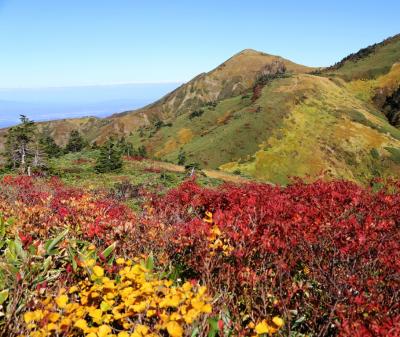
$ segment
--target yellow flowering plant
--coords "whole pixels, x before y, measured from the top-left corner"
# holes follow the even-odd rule
[[[115,261],[120,269],[114,278],[108,277],[101,266],[96,265],[91,268],[88,277],[74,286],[61,289],[54,302],[50,296],[41,302],[37,309],[24,313],[24,320],[30,337],[65,336],[108,337],[130,337],[157,336],[167,333],[172,337],[180,337],[192,329],[195,323],[203,316],[212,313],[211,299],[207,294],[207,288],[188,282],[175,286],[171,280],[157,278],[157,274],[146,268],[143,264],[120,258]]]

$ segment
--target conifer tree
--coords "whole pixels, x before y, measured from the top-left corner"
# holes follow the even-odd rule
[[[56,157],[56,158],[61,156],[63,152],[63,151],[60,146],[57,145],[53,137],[51,136],[50,131],[47,127],[41,134],[39,139],[39,143],[45,154],[50,158]]]
[[[74,130],[73,129],[70,133],[69,139],[67,144],[66,147],[66,151],[69,152],[80,152],[84,148],[86,144],[85,141],[79,132],[80,131]]]
[[[30,167],[32,164],[32,160],[35,155],[35,151],[33,144],[36,134],[36,126],[34,122],[30,120],[25,116],[21,114],[20,119],[21,123],[14,127],[10,128],[6,136],[5,154],[8,162],[8,166],[13,169],[20,169],[21,173],[25,174],[30,172]]]
[[[47,163],[49,156],[46,151],[41,142],[39,137],[35,137],[35,138],[32,144],[32,149],[33,155],[31,163],[34,170],[35,171],[41,171],[46,170],[47,166]],[[30,175],[30,172],[27,173]]]
[[[132,143],[127,141],[125,137],[124,136],[120,138],[117,144],[118,147],[120,151],[123,156],[130,156],[134,155],[134,150],[133,145]]]
[[[179,154],[178,155],[178,165],[184,165],[186,161],[186,154],[181,147]]]
[[[120,170],[122,167],[123,163],[120,152],[113,139],[110,139],[101,147],[99,157],[97,158],[97,162],[94,170],[98,173],[114,172]]]

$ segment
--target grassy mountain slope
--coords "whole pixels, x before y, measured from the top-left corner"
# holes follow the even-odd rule
[[[65,144],[69,131],[77,127],[90,141],[102,142],[112,135],[125,135],[137,146],[144,145],[151,157],[176,163],[180,153],[185,153],[187,163],[197,162],[204,168],[234,172],[264,180],[279,183],[287,183],[291,176],[298,176],[312,180],[318,177],[333,177],[365,182],[375,176],[400,175],[400,132],[395,126],[400,125],[400,34],[348,56],[330,68],[317,70],[299,65],[283,58],[247,49],[237,54],[210,72],[201,74],[151,105],[138,110],[114,115],[107,119],[84,119],[57,121],[41,125],[50,127],[59,144]],[[270,73],[276,64],[286,69],[283,73]],[[260,76],[268,73],[265,81],[260,82]]]
[[[203,112],[199,117],[193,117],[193,109],[180,109],[177,117],[169,120],[173,124],[158,129],[151,125],[131,137],[135,144],[145,144],[151,154],[163,160],[176,161],[180,152],[184,152],[190,161],[199,163],[204,167],[218,168],[232,172],[237,172],[273,182],[286,183],[290,176],[311,177],[337,177],[365,182],[374,176],[399,175],[400,131],[388,123],[390,106],[387,102],[391,98],[392,106],[396,106],[397,98],[393,96],[400,86],[400,56],[400,34],[380,43],[366,48],[346,58],[334,66],[323,70],[315,77],[303,69],[292,71],[291,76],[270,81],[263,89],[257,100],[253,99],[252,85],[238,95],[231,91],[232,98],[217,99],[218,105],[204,105],[200,108]]]
[[[206,107],[200,117],[191,118],[189,113],[183,114],[177,118],[171,126],[167,126],[154,133],[154,129],[148,128],[144,134],[135,133],[131,139],[137,144],[143,142],[154,156],[167,160],[176,161],[180,151],[184,151],[190,161],[198,162],[204,167],[219,168],[230,172],[237,171],[264,180],[285,184],[290,176],[315,177],[319,176],[338,177],[359,181],[365,181],[377,174],[400,173],[398,164],[389,149],[400,149],[400,131],[389,125],[383,116],[350,93],[342,86],[327,78],[303,74],[298,74],[287,78],[276,79],[264,87],[259,99],[252,101],[250,93],[221,101],[216,107]]]
[[[83,117],[85,118],[65,119],[38,123],[39,131],[49,128],[51,134],[56,140],[59,145],[65,146],[68,140],[70,132],[73,130],[78,130],[90,141],[97,139],[100,130],[105,128],[110,125],[110,121],[106,119],[102,119],[94,117]],[[5,136],[7,132],[7,129],[0,129],[0,151],[3,147],[5,142]]]
[[[343,79],[346,83],[347,88],[359,98],[369,104],[373,105],[381,111],[392,125],[400,126],[400,110],[399,106],[400,98],[400,33],[379,43],[360,50],[359,52],[350,55],[333,66],[322,71],[323,75],[339,79]]]
[[[348,56],[333,66],[326,69],[322,72],[340,77],[346,80],[365,79],[377,78],[380,75],[386,74],[391,68],[393,64],[400,61],[400,33],[379,43],[366,47],[355,53]]]
[[[201,74],[164,97],[160,100],[139,111],[145,110],[150,117],[163,118],[174,117],[182,113],[190,111],[208,102],[218,101],[238,95],[252,87],[259,71],[267,64],[277,61],[282,62],[286,67],[289,72],[298,73],[311,72],[313,68],[306,67],[292,62],[281,57],[267,54],[250,49],[245,49],[232,57],[208,73]],[[126,112],[119,116],[130,118],[132,112]]]
[[[251,88],[258,74],[263,67],[275,61],[282,62],[290,73],[300,73],[311,72],[313,68],[302,66],[278,56],[271,55],[250,49],[246,49],[235,55],[208,73],[201,74],[154,103],[142,109],[116,114],[106,119],[88,118],[70,119],[40,123],[41,127],[49,127],[52,131],[54,137],[60,145],[65,145],[69,132],[73,129],[79,129],[91,141],[103,142],[111,136],[128,135],[140,127],[152,125],[155,121],[173,119],[183,113],[195,110],[208,102],[216,102],[239,94]],[[6,130],[0,130],[0,150],[4,141],[3,136]]]

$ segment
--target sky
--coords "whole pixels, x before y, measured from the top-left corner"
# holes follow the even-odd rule
[[[179,83],[187,81],[199,73],[210,70],[240,50],[250,48],[285,57],[299,63],[311,66],[329,66],[352,52],[400,32],[400,0],[389,1],[353,0],[320,1],[214,0],[188,1],[164,0],[0,0],[0,88],[32,88],[133,83]]]
[[[41,121],[88,116],[106,117],[116,113],[139,108],[151,103],[176,88],[180,84],[174,83],[136,83],[132,84],[81,86],[38,88],[0,89],[0,128],[17,124],[19,121],[19,116],[22,114],[35,121]]]

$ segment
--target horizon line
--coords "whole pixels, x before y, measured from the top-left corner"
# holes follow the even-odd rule
[[[154,84],[152,85],[161,84],[182,84],[187,82],[187,80],[183,81],[184,80],[178,81],[144,81],[122,82],[103,83],[91,84],[84,84],[64,85],[46,86],[14,87],[0,87],[0,90],[30,90],[53,89],[76,88],[85,87],[101,87],[112,86],[135,85],[143,85],[147,84],[149,85]]]

